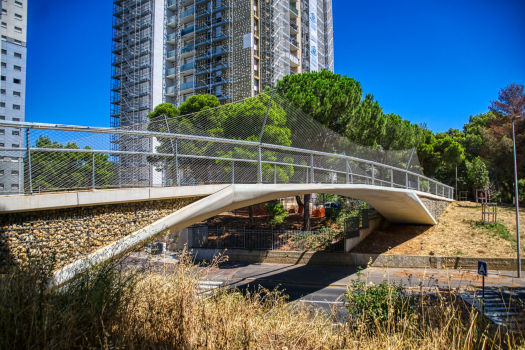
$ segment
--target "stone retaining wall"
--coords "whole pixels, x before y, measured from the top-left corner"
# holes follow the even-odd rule
[[[202,197],[185,198],[96,206],[70,208],[22,213],[13,213],[0,215],[0,272],[10,265],[31,262],[37,262],[55,269],[62,267],[81,257],[89,254],[106,245],[116,241],[202,198]]]
[[[429,197],[420,196],[419,198],[437,222],[439,220],[440,216],[444,213],[446,209],[450,204],[451,202],[435,199],[427,198]]]
[[[452,257],[430,256],[414,256],[379,254],[301,251],[254,251],[235,249],[193,248],[191,252],[196,259],[210,261],[219,255],[228,256],[229,261],[249,263],[299,264],[308,264],[313,265],[365,267],[369,265],[373,267],[406,268],[423,268],[477,270],[478,257]],[[483,258],[488,264],[489,270],[504,271],[515,271],[517,267],[517,259],[509,258]]]

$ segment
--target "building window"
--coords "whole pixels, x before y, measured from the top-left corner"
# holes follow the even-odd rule
[[[0,147],[4,147],[6,145],[4,143],[0,143]]]
[[[0,129],[0,135],[4,135],[5,134],[5,130],[4,129]]]
[[[1,54],[7,54],[7,50],[3,49],[1,50]]]
[[[16,162],[18,162],[18,158],[16,157],[11,157],[11,161]],[[8,157],[7,159],[9,159]]]
[[[17,71],[21,71],[21,66],[14,65],[14,70]]]
[[[19,122],[20,120],[20,118],[13,118],[13,121]],[[4,118],[5,118],[5,117],[4,116]]]
[[[0,116],[0,120],[5,120],[5,116]]]
[[[13,96],[16,97],[21,97],[21,93],[16,91],[13,91]]]
[[[13,83],[17,84],[21,84],[21,80],[19,79],[13,78]]]
[[[15,19],[22,20],[22,15],[18,14],[15,13]]]
[[[7,15],[7,10],[6,9],[2,9],[2,15]]]
[[[12,175],[18,176],[19,175],[19,171],[17,170],[12,170],[11,172],[11,176]]]
[[[1,22],[1,27],[6,28],[7,28],[7,23],[3,22]]]
[[[20,132],[18,131],[12,131],[12,135],[19,136],[20,134]]]
[[[0,169],[0,176],[3,176],[4,174],[4,170],[2,169]]]
[[[14,38],[14,42],[18,44],[21,44],[22,42],[22,41],[15,39]]]
[[[19,1],[15,1],[15,5],[19,7],[23,7],[23,3]]]
[[[22,54],[20,53],[16,53],[15,51],[14,56],[16,58],[22,58]]]
[[[13,104],[12,108],[14,109],[12,110],[20,110],[20,105]]]
[[[19,185],[17,184],[12,184],[11,187],[11,189],[16,190],[20,189],[19,188]]]
[[[15,32],[20,33],[22,33],[22,28],[14,26],[14,28]]]
[[[5,108],[5,103],[4,102],[0,102],[0,106],[1,108]]]
[[[3,190],[4,188],[4,184],[2,183],[0,183],[0,190]]]
[[[2,62],[1,65],[2,68],[6,68],[6,63],[4,62]]]
[[[6,76],[1,76],[1,80],[4,81],[6,81]]]
[[[21,146],[18,144],[12,144],[12,147],[14,148],[18,148]]]
[[[6,94],[6,90],[5,89],[1,89],[0,92],[2,94]]]

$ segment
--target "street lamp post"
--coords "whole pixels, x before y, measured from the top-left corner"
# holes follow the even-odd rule
[[[514,123],[515,125],[515,120],[519,118],[518,116],[512,118],[512,124],[513,146],[514,159],[515,177],[515,194],[516,214],[517,236],[517,277],[521,279],[521,263],[520,244],[519,209],[518,183],[517,171],[516,148],[515,134],[515,130]]]

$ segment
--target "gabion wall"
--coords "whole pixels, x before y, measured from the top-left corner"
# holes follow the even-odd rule
[[[176,211],[200,199],[199,197],[96,206],[29,212],[15,213],[0,215],[0,271],[4,271],[8,266],[16,264],[35,263],[54,269],[60,268],[111,243],[131,234]]]
[[[440,217],[444,212],[446,209],[450,204],[450,202],[441,200],[433,199],[426,197],[420,196],[420,200],[425,206],[436,221],[438,221]]]

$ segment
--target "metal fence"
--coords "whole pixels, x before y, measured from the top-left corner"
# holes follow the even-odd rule
[[[277,93],[272,92],[235,103],[189,115],[174,118],[158,117],[146,124],[112,128],[0,121],[0,131],[19,134],[20,142],[0,147],[0,169],[18,179],[16,183],[0,186],[0,192],[26,194],[37,192],[94,189],[184,186],[207,184],[303,183],[346,184],[361,184],[418,190],[453,199],[453,188],[426,177],[422,173],[415,150],[386,151],[356,144],[323,126],[294,106]]]
[[[345,219],[344,226],[344,233],[346,238],[352,238],[359,237],[359,233],[360,229],[369,228],[370,220],[377,219],[379,216],[377,211],[372,208],[367,209],[361,209],[355,212],[356,215]]]
[[[321,231],[283,230],[254,229],[216,228],[214,229],[208,229],[208,239],[205,246],[209,248],[233,248],[251,250],[288,250],[305,251],[309,250],[316,251],[344,251],[344,234],[340,233],[335,233],[331,230]]]

